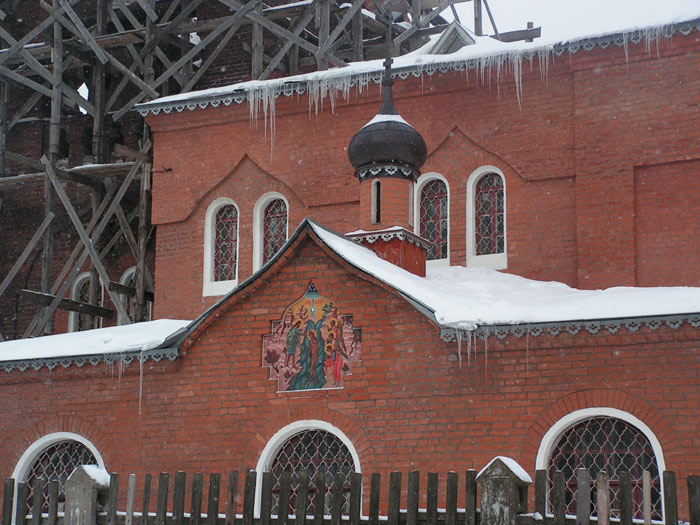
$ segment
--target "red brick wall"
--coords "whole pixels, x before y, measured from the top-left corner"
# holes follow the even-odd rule
[[[607,406],[630,412],[649,426],[661,443],[667,467],[679,473],[678,487],[684,487],[686,473],[700,472],[700,455],[697,448],[700,419],[696,379],[700,371],[697,330],[688,328],[629,331],[534,336],[478,341],[473,365],[457,364],[457,342],[443,343],[436,326],[397,295],[333,257],[302,235],[288,253],[262,278],[232,297],[206,320],[182,348],[177,362],[148,363],[144,371],[139,415],[140,378],[136,362],[121,375],[117,367],[105,369],[104,365],[0,375],[0,394],[7,409],[0,423],[0,473],[8,477],[26,446],[51,431],[72,431],[86,436],[97,445],[109,470],[124,474],[180,470],[214,472],[254,467],[266,442],[284,425],[303,419],[319,419],[335,425],[349,437],[357,449],[363,473],[418,469],[422,472],[479,469],[496,454],[512,456],[532,474],[541,437],[562,416],[580,408]],[[261,340],[288,305],[304,294],[309,280],[362,330],[362,354],[342,390],[276,393],[276,384],[262,365]],[[681,516],[687,517],[685,498],[681,498]]]

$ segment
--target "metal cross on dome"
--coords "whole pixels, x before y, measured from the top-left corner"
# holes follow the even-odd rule
[[[393,43],[392,29],[393,23],[390,13],[387,13],[384,8],[377,0],[373,0],[377,11],[375,14],[375,19],[386,26],[385,49],[384,74],[382,82],[385,86],[391,86],[393,83],[393,79],[391,75],[391,65],[393,61],[392,55]]]

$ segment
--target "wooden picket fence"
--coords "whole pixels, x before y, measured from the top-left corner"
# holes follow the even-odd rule
[[[444,508],[438,508],[439,488],[438,473],[427,474],[426,508],[419,508],[420,495],[419,488],[420,472],[409,472],[405,491],[401,472],[390,473],[386,508],[380,509],[381,476],[375,473],[370,476],[368,515],[362,513],[362,473],[336,474],[330,484],[319,474],[311,480],[304,471],[293,479],[287,471],[276,484],[271,473],[262,473],[259,512],[255,509],[257,473],[250,469],[243,475],[242,494],[239,494],[239,472],[229,472],[223,502],[220,501],[222,485],[221,474],[209,474],[207,495],[204,502],[204,475],[195,473],[190,480],[190,498],[186,497],[187,474],[176,472],[171,492],[169,474],[161,472],[154,495],[156,512],[152,512],[152,475],[144,476],[141,498],[137,501],[137,479],[133,474],[128,477],[125,495],[120,493],[120,476],[111,474],[109,489],[99,497],[101,510],[96,517],[96,525],[380,525],[476,525],[481,523],[477,500],[476,470],[467,471],[462,485],[456,472],[449,472],[446,477]],[[571,494],[567,497],[563,473],[556,472],[551,485],[544,470],[535,472],[535,513],[523,509],[516,522],[522,525],[568,525],[652,523],[648,490],[645,490],[645,517],[633,519],[631,482],[628,473],[620,475],[615,511],[611,511],[611,500],[607,477],[603,473],[595,480],[597,517],[590,517],[592,480],[585,468],[578,471],[575,517],[566,513],[567,504],[571,504]],[[31,510],[27,506],[28,486],[24,483],[17,483],[16,507],[13,512],[15,481],[7,478],[4,484],[1,525],[14,525],[64,525],[64,516],[60,509],[59,483],[53,480],[45,488],[41,480],[35,480],[33,494],[49,494],[46,499],[34,497]],[[678,520],[675,473],[668,471],[662,473],[664,518],[664,525],[678,525]],[[700,476],[688,476],[689,525],[700,525]],[[460,485],[464,493],[465,508],[458,508],[457,504]],[[277,508],[289,508],[289,513],[273,512]],[[184,511],[189,499],[189,512]],[[118,512],[120,503],[124,509]]]

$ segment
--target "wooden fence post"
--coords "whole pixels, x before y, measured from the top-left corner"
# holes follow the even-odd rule
[[[678,521],[677,501],[676,492],[676,482],[675,473],[671,471],[663,471],[663,492],[665,523],[667,525],[677,525]]]
[[[3,497],[2,512],[2,518],[1,525],[11,525],[12,517],[15,480],[11,478],[7,478],[4,483]]]
[[[518,515],[527,509],[527,488],[532,482],[530,477],[513,459],[499,456],[490,461],[477,477],[481,490],[481,522],[490,525],[515,525]]]
[[[700,525],[700,476],[692,475],[687,478],[690,521],[690,525]]]

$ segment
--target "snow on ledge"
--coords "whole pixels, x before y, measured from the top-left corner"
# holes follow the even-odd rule
[[[521,480],[525,483],[532,483],[532,479],[528,473],[513,459],[508,457],[502,456],[496,456],[484,467],[480,471],[477,475],[477,479],[497,460],[499,460]]]
[[[694,314],[700,312],[700,287],[615,287],[603,290],[579,290],[559,282],[538,281],[485,268],[454,266],[428,270],[426,279],[408,272],[380,258],[371,250],[326,229],[317,223],[309,221],[315,232],[328,246],[353,265],[393,287],[403,294],[433,311],[436,321],[444,327],[469,330],[485,325],[507,325],[611,319],[683,314]]]
[[[109,472],[105,469],[101,468],[97,465],[81,465],[87,475],[99,485],[105,487],[109,487],[111,481]]]
[[[191,321],[162,319],[159,320],[133,324],[25,339],[0,342],[0,362],[58,358],[146,351],[158,347],[171,335],[187,326]]]

